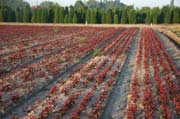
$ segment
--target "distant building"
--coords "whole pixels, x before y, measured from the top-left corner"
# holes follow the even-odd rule
[[[114,1],[120,3],[120,0],[100,0],[100,3],[102,3],[102,2],[106,4],[108,2],[113,2]]]
[[[170,6],[173,7],[174,7],[174,0],[171,0]]]
[[[32,9],[34,9],[38,8],[38,5],[34,5],[33,4]]]

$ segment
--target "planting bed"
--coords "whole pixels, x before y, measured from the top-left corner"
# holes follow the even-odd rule
[[[180,118],[180,76],[179,72],[180,68],[180,53],[179,46],[175,46],[167,37],[157,31],[150,28],[121,28],[85,27],[64,27],[42,26],[13,26],[1,25],[0,32],[0,119],[89,119],[120,119],[124,118],[131,119],[156,119],[163,118],[176,119]]]

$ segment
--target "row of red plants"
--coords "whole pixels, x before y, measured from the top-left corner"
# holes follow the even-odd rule
[[[146,119],[153,119],[155,115],[154,116],[155,101],[154,103],[155,98],[153,97],[153,93],[157,94],[156,105],[160,106],[161,107],[157,110],[161,112],[160,118],[161,117],[170,119],[171,117],[172,119],[172,111],[175,115],[179,115],[180,109],[180,98],[178,82],[179,82],[179,73],[174,64],[168,52],[167,52],[165,47],[158,36],[157,35],[154,30],[143,28],[140,34],[140,37],[137,55],[136,58],[136,65],[131,79],[130,88],[128,99],[127,103],[126,116],[128,119],[132,119],[136,118],[138,110],[141,107],[138,107],[139,103],[139,98],[141,98],[141,102],[143,106],[143,113]],[[140,71],[143,76],[143,86],[138,83],[140,79],[141,80],[139,75]],[[153,71],[153,75],[150,71],[150,67],[152,61]],[[142,98],[140,97],[139,96],[141,92],[140,87],[141,86],[142,86]],[[154,84],[156,89],[152,88]],[[172,108],[172,104],[173,104],[174,108]],[[141,72],[144,71],[144,73]],[[170,103],[171,100],[172,103]],[[157,92],[152,92],[155,91]]]
[[[140,39],[138,43],[138,47],[136,59],[136,64],[134,72],[133,72],[130,84],[130,88],[129,95],[127,100],[128,102],[127,101],[126,117],[129,119],[134,119],[136,115],[135,114],[137,110],[137,104],[136,104],[138,97],[139,84],[138,80],[138,76],[139,68],[141,64],[142,57],[143,43],[143,39],[141,35],[140,34]],[[142,32],[141,33],[142,35]]]
[[[79,32],[78,33],[78,29],[75,33],[69,33],[70,35],[66,34],[62,34],[65,36],[50,36],[45,38],[42,43],[35,43],[37,44],[31,47],[20,47],[20,46],[17,48],[21,48],[21,50],[15,51],[12,49],[13,51],[14,52],[7,55],[1,57],[1,61],[0,68],[3,70],[0,70],[0,72],[7,71],[5,70],[12,71],[10,70],[18,66],[21,66],[27,62],[32,61],[32,60],[45,55],[52,53],[61,54],[64,49],[69,48],[73,46],[76,47],[80,42],[85,43],[90,42],[92,38],[90,37],[95,34],[98,34],[94,36],[98,37],[97,36],[100,31],[101,32],[103,32],[98,29],[90,29],[88,33],[85,29],[84,29]],[[82,40],[78,40],[81,38],[83,38]],[[18,47],[13,45],[11,46]],[[71,35],[71,37],[69,36]],[[79,37],[79,39],[77,38]],[[68,36],[70,37],[67,37]]]
[[[59,109],[55,111],[56,113],[53,118],[59,118],[64,115],[66,115],[67,111],[68,111],[76,105],[78,106],[77,107],[71,114],[72,114],[74,118],[75,116],[79,117],[81,113],[83,108],[86,108],[86,105],[91,97],[91,95],[94,96],[94,92],[99,86],[97,85],[102,85],[106,76],[106,75],[115,74],[113,77],[117,76],[116,70],[112,69],[112,65],[116,62],[119,57],[118,57],[122,52],[126,53],[124,49],[132,44],[133,37],[128,39],[128,38],[123,40],[121,44],[117,43],[113,45],[119,45],[117,51],[116,49],[114,53],[113,51],[110,57],[102,56],[97,56],[95,57],[91,60],[86,63],[81,65],[81,68],[79,68],[74,72],[64,79],[59,79],[63,81],[60,81],[58,85],[57,83],[56,85],[51,87],[48,96],[52,98],[50,99],[55,99],[55,104],[58,104],[58,100],[63,100],[63,102],[59,108]],[[56,105],[54,108],[49,107],[49,110],[47,110],[46,106],[44,106],[43,107],[39,114],[33,114],[36,115],[45,115],[41,117],[45,117],[54,110],[55,110]],[[137,29],[131,29],[131,35],[135,35]],[[41,105],[46,105],[46,103],[45,99],[43,99]],[[25,119],[32,115],[29,113],[25,115]],[[85,89],[89,86],[91,86],[90,90],[86,91]],[[108,54],[109,56],[109,51],[107,52],[102,52],[102,54]],[[116,41],[121,42],[122,38]],[[38,106],[31,110],[33,111],[33,110],[38,108]],[[122,60],[125,60],[125,57],[122,57]],[[82,99],[78,99],[82,96],[83,95]],[[110,80],[106,80],[109,82],[108,85],[110,82]],[[109,65],[108,62],[112,62]],[[77,105],[77,101],[80,103]],[[46,113],[43,111],[44,109]],[[108,43],[107,48],[109,45]],[[111,40],[114,41],[114,39]]]
[[[77,61],[74,59],[78,59],[85,55],[88,52],[94,48],[108,37],[114,34],[117,30],[114,29],[110,31],[110,32],[91,39],[89,39],[93,41],[81,45],[81,44],[76,46],[75,48],[71,48],[67,49],[63,52],[61,54],[57,54],[51,57],[46,58],[38,62],[32,64],[28,66],[17,71],[12,72],[5,76],[2,81],[1,88],[1,92],[2,96],[1,101],[3,102],[1,105],[2,110],[7,107],[14,102],[10,99],[18,93],[18,97],[21,98],[21,96],[24,96],[32,92],[37,89],[37,87],[44,84],[50,80],[52,80],[55,75],[69,65],[73,64]],[[63,62],[58,62],[58,58],[59,56],[63,57],[66,60]]]
[[[165,48],[162,43],[161,43],[159,39],[153,31],[150,31],[150,33],[154,36],[152,40],[153,40],[154,45],[156,49],[157,56],[159,60],[160,64],[163,69],[163,77],[161,77],[157,74],[161,74],[160,73],[159,69],[156,69],[157,72],[155,76],[156,76],[156,80],[160,81],[158,82],[160,86],[162,91],[161,92],[161,93],[163,97],[160,98],[161,101],[168,104],[169,99],[170,100],[174,103],[176,111],[179,116],[180,112],[180,108],[179,107],[180,103],[180,99],[179,88],[178,84],[175,83],[178,82],[179,82],[179,74],[172,61],[172,60],[169,55],[165,49]],[[163,109],[167,112],[167,117],[170,118],[170,109],[165,109],[167,108]],[[176,79],[172,80],[172,73],[173,71],[175,78]],[[163,94],[162,92],[163,90],[164,92]],[[165,107],[164,104],[163,107]],[[160,78],[159,80],[157,79]],[[164,84],[162,83],[165,82]],[[157,66],[156,68],[158,68]],[[162,80],[164,81],[161,81]]]
[[[149,67],[151,57],[150,56],[150,48],[151,48],[149,44],[149,37],[147,37],[147,35],[145,34],[147,34],[145,29],[143,29],[143,37],[142,35],[144,42],[144,60],[143,64],[144,68],[143,66],[145,73],[144,71],[144,76],[143,78],[144,82],[144,86],[143,93],[142,102],[144,109],[144,114],[146,119],[153,119],[153,111],[155,107],[154,98],[153,98],[151,86],[152,86],[152,82],[150,78]]]

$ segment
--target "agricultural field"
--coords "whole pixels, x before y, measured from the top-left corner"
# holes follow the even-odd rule
[[[0,25],[0,119],[180,119],[180,44],[159,31],[156,27],[116,27],[75,26],[27,25]]]
[[[172,29],[168,29],[173,32],[179,37],[180,37],[180,28],[178,27]]]

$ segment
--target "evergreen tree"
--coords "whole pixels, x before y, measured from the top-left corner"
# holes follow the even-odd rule
[[[127,22],[127,16],[126,9],[124,7],[122,10],[121,22],[122,24],[126,24]]]
[[[173,11],[173,23],[179,23],[180,22],[180,18],[179,9],[178,8],[174,8]]]
[[[150,11],[147,11],[146,16],[145,22],[146,24],[150,24],[151,22],[151,15]]]
[[[41,15],[41,22],[43,23],[47,23],[48,21],[48,10],[46,8],[42,8]]]
[[[111,24],[113,22],[112,17],[112,10],[110,8],[108,11],[107,9],[106,19],[106,23]]]
[[[130,24],[135,24],[136,22],[136,13],[134,9],[130,9],[128,16],[129,25]]]
[[[37,11],[37,18],[36,22],[39,23],[41,23],[41,12],[42,12],[41,8],[38,8]]]
[[[96,23],[100,24],[101,22],[102,13],[100,9],[101,8],[97,8],[95,9],[96,13]]]
[[[3,9],[0,9],[0,22],[4,22],[4,20]]]
[[[156,7],[152,9],[152,20],[153,24],[158,24],[160,13],[160,9],[157,7]]]
[[[59,13],[60,15],[59,11],[59,7],[57,6],[55,6],[54,15],[54,23],[59,23]]]
[[[161,22],[161,23],[165,23],[165,20],[166,14],[169,8],[169,6],[166,6],[162,7],[160,16]]]
[[[164,23],[169,24],[171,23],[171,9],[169,9],[171,8],[167,9],[167,11],[165,15],[165,18]]]
[[[23,22],[23,9],[20,9],[20,15],[21,13],[20,18],[20,22]]]
[[[5,6],[2,6],[1,11],[2,9],[2,13],[3,19],[2,18],[3,22],[8,22],[8,16],[9,18],[8,10],[9,12],[9,7]]]
[[[15,11],[14,11],[10,8],[8,8],[7,15],[7,22],[15,22],[16,20],[16,16]]]
[[[114,14],[114,24],[118,24],[119,22],[118,15],[116,14]]]
[[[131,23],[129,24],[139,23],[143,23],[150,24],[152,21],[154,24],[163,23],[168,23],[166,24],[175,23],[180,23],[180,7],[163,6],[160,10],[157,6],[152,9],[148,7],[144,7],[140,9],[136,8],[135,10],[133,6],[127,6],[121,7],[113,4],[117,4],[117,1],[108,1],[106,5],[103,3],[100,4],[96,1],[91,1],[88,3],[95,3],[99,4],[97,8],[93,7],[90,8],[81,1],[78,0],[75,5],[76,6],[65,7],[61,7],[57,4],[55,4],[52,2],[44,2],[37,8],[32,8],[27,4],[26,3],[26,7],[16,6],[15,9],[11,7],[0,5],[0,22],[31,22],[35,23],[37,22],[50,23],[54,22],[55,23],[85,23],[87,20],[87,23],[91,23],[95,24],[102,23],[106,23],[110,24],[112,23],[116,24],[120,23],[124,24]]]
[[[104,11],[102,14],[101,23],[104,24],[106,23],[106,13]]]
[[[54,14],[53,7],[54,6],[48,8],[48,21],[49,23],[53,23],[54,18]]]
[[[74,13],[73,17],[73,21],[71,22],[76,23],[78,22],[78,21],[76,13]]]
[[[96,15],[96,11],[94,10],[92,10],[91,15],[91,22],[89,23],[96,24],[97,20],[96,21],[97,16]]]
[[[27,6],[23,9],[23,22],[30,22],[30,8],[31,7]]]
[[[59,23],[63,23],[64,21],[64,8],[62,7],[60,7],[59,19]]]
[[[66,14],[64,19],[64,23],[69,23],[69,19],[68,16],[70,15]]]
[[[32,17],[31,21],[32,23],[36,23],[37,21],[37,9],[35,8],[36,9],[32,9]]]
[[[85,18],[86,20],[85,16],[86,17],[85,15],[86,11],[84,7],[80,8],[76,9],[78,8],[74,9],[76,10],[76,14],[78,19],[78,23],[85,23]],[[93,10],[92,9],[92,11],[93,11]],[[92,12],[91,13],[92,15]]]
[[[16,16],[16,22],[21,22],[21,13],[19,8],[16,8],[16,14],[15,12]]]
[[[86,13],[86,21],[88,24],[91,23],[91,11],[88,9]]]
[[[71,6],[68,13],[68,22],[70,23],[74,22],[72,21],[74,13],[74,8]]]

